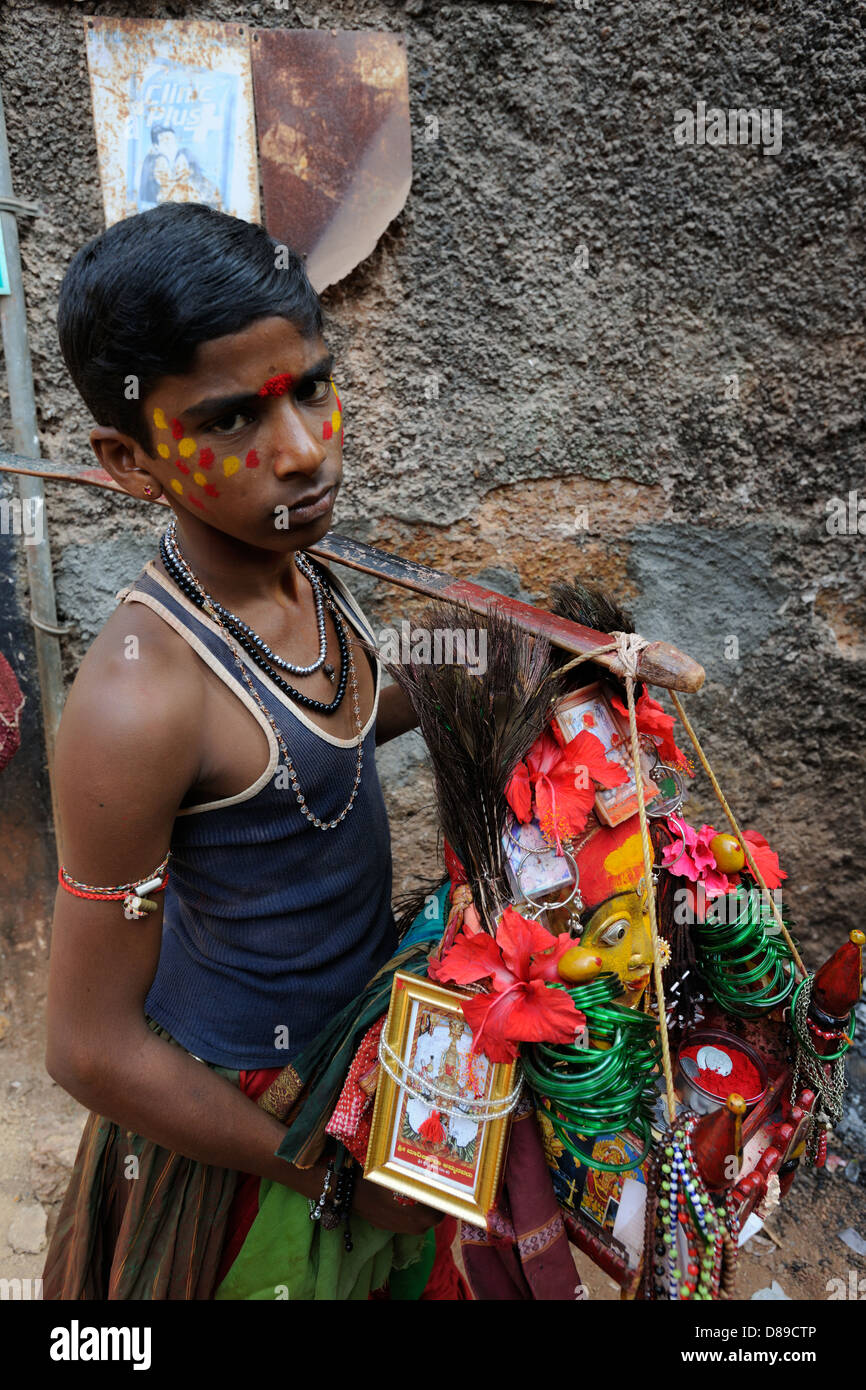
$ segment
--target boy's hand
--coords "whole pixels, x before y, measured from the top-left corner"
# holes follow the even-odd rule
[[[377,1184],[361,1179],[355,1185],[352,1211],[372,1225],[399,1234],[421,1234],[444,1219],[444,1214],[421,1204],[405,1205],[396,1201],[392,1192]]]

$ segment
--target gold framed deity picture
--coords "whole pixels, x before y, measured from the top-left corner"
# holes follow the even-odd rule
[[[472,1052],[472,1032],[462,1013],[462,1001],[472,997],[468,991],[444,987],[411,974],[395,974],[388,1015],[380,1041],[380,1063],[365,1177],[405,1196],[486,1229],[488,1212],[494,1206],[504,1163],[510,1119],[520,1088],[517,1062],[494,1063],[482,1052]]]

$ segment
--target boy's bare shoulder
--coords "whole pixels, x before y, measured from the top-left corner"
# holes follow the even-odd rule
[[[186,641],[143,603],[120,604],[110,616],[86,654],[69,693],[61,724],[61,738],[91,745],[138,746],[145,755],[156,756],[173,747],[197,758],[203,675],[201,662]]]
[[[65,861],[84,882],[107,883],[132,881],[161,860],[179,807],[198,779],[202,758],[201,677],[194,654],[182,637],[141,604],[128,604],[113,612],[87,653],[73,683],[60,721],[54,765],[57,800],[62,827]]]
[[[123,686],[146,684],[150,696],[159,699],[159,688],[165,683],[190,687],[191,696],[201,684],[201,663],[187,641],[144,603],[120,603],[103,626],[87,653],[78,674],[86,680],[119,682]]]

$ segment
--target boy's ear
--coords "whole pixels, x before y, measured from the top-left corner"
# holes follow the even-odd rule
[[[163,491],[162,483],[148,467],[150,460],[140,447],[129,437],[110,427],[97,426],[90,432],[90,443],[103,469],[126,491],[136,497],[155,501]],[[145,493],[147,487],[151,492]]]

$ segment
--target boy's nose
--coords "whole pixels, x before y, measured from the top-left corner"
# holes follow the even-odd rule
[[[281,478],[297,472],[314,473],[328,455],[323,440],[317,439],[312,430],[322,430],[319,422],[309,425],[290,401],[284,399],[275,410],[271,444],[274,461],[274,472]]]

